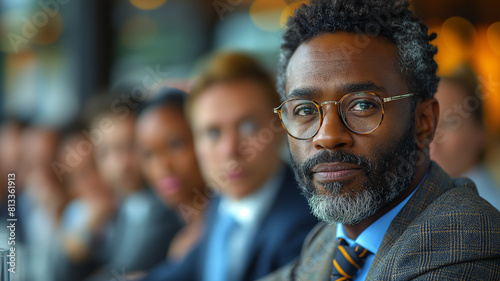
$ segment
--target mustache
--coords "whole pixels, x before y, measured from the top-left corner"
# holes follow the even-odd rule
[[[295,170],[302,176],[308,179],[312,179],[313,172],[312,171],[314,167],[320,164],[325,163],[331,163],[335,162],[346,163],[350,163],[361,167],[364,171],[367,176],[372,173],[373,167],[372,162],[366,157],[362,155],[357,155],[349,152],[341,151],[330,151],[322,150],[313,156],[304,161],[300,166],[294,161]]]

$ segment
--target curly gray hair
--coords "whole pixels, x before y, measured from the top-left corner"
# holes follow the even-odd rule
[[[436,75],[437,64],[434,60],[434,56],[437,52],[437,48],[429,43],[436,37],[435,33],[428,35],[428,28],[422,21],[415,17],[414,13],[410,10],[408,1],[402,0],[311,0],[309,5],[303,4],[296,10],[294,16],[289,18],[282,39],[280,61],[277,73],[277,89],[284,100],[285,96],[286,70],[291,57],[300,44],[320,34],[341,31],[351,32],[373,37],[380,36],[386,38],[395,45],[398,51],[397,65],[410,91],[425,100],[432,97],[436,91],[439,79]]]

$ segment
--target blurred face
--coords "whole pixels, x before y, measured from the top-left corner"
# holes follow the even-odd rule
[[[164,202],[173,207],[177,207],[181,203],[190,203],[196,194],[194,191],[205,187],[198,166],[194,149],[192,135],[188,123],[180,110],[169,106],[161,106],[152,109],[144,113],[138,121],[137,132],[137,144],[140,155],[142,170],[148,182],[152,184],[156,192]]]
[[[35,196],[35,200],[39,203],[48,207],[47,203],[51,206],[57,206],[65,197],[66,193],[58,179],[56,173],[52,168],[52,165],[56,159],[59,137],[57,132],[48,129],[34,128],[29,128],[24,131],[22,136],[21,153],[22,162],[21,163],[21,171],[16,175],[21,175],[28,190],[31,190]]]
[[[245,197],[260,188],[270,176],[274,174],[280,162],[280,147],[282,130],[272,111],[273,106],[267,97],[261,85],[251,80],[240,80],[231,82],[215,84],[205,90],[194,103],[192,109],[192,123],[195,135],[195,144],[198,154],[202,171],[206,181],[218,191],[227,196],[237,199]]]
[[[67,148],[71,148],[74,152],[78,150],[78,145],[82,142],[89,141],[82,135],[75,135],[68,138],[60,149],[60,154],[59,158],[62,163],[72,168],[72,170],[64,175],[63,180],[71,195],[75,197],[94,198],[107,194],[105,186],[103,181],[96,169],[93,156],[92,154],[85,155],[81,155],[81,161],[76,165],[73,163],[67,162]]]
[[[352,132],[343,124],[336,105],[330,104],[323,107],[324,120],[320,129],[313,138],[306,140],[299,140],[288,137],[295,170],[299,184],[305,193],[314,214],[322,220],[332,224],[339,223],[350,225],[356,224],[369,217],[394,200],[410,186],[415,170],[415,143],[414,124],[410,98],[384,104],[385,113],[382,124],[372,133],[363,135]],[[298,97],[309,98],[321,103],[327,101],[338,101],[348,93],[362,91],[371,91],[382,97],[387,97],[409,93],[406,84],[398,72],[395,61],[396,54],[395,47],[387,41],[375,38],[364,48],[355,53],[347,54],[345,46],[355,46],[356,35],[349,33],[336,33],[320,35],[300,45],[293,55],[288,65],[286,89],[287,98]],[[370,107],[366,105],[368,112]]]
[[[51,166],[55,159],[57,154],[58,136],[56,132],[48,130],[35,128],[28,128],[22,136],[22,145],[23,149],[21,151],[23,175],[25,173],[27,185],[40,187],[53,188],[59,184],[56,175]]]
[[[108,186],[112,188],[117,195],[125,195],[142,187],[142,181],[139,164],[135,150],[134,138],[135,120],[131,117],[127,118],[123,120],[116,116],[110,118],[114,128],[112,132],[103,134],[103,137],[100,143],[96,144],[94,150],[97,167],[99,172]]]
[[[462,175],[479,163],[478,162],[485,143],[485,131],[466,109],[467,102],[465,90],[461,86],[449,81],[444,80],[439,83],[438,92],[434,95],[439,102],[440,110],[440,116],[436,136],[430,147],[430,151],[431,159],[435,161],[451,176],[457,177]]]
[[[0,128],[0,171],[3,175],[0,175],[0,179],[7,183],[8,173],[14,171],[19,171],[21,159],[20,160],[21,154],[20,144],[22,131],[21,127],[11,123],[7,123]],[[22,182],[23,177],[18,174],[17,183],[20,189],[24,185],[23,180]],[[7,192],[7,188],[0,191],[0,197],[5,192]]]
[[[6,172],[10,171],[14,171],[17,169],[20,155],[20,151],[19,146],[21,134],[21,128],[13,124],[8,124],[1,127],[0,140],[0,167]]]

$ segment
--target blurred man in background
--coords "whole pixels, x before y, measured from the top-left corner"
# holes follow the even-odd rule
[[[482,163],[485,155],[487,136],[487,132],[483,120],[483,107],[479,84],[474,72],[469,67],[462,67],[450,76],[442,77],[435,95],[440,107],[440,115],[436,137],[430,145],[430,157],[439,164],[451,177],[467,177],[473,180],[477,187],[479,194],[500,211],[500,188],[496,183]]]
[[[5,221],[8,219],[17,219],[15,227],[16,238],[15,243],[17,264],[27,268],[28,270],[26,244],[26,233],[24,228],[27,221],[24,220],[27,214],[21,210],[28,211],[32,203],[31,198],[24,191],[23,175],[21,172],[21,167],[22,146],[21,141],[24,130],[27,124],[16,119],[9,119],[2,124],[0,128],[0,177],[6,186],[0,190],[0,220]],[[9,249],[13,245],[9,245],[10,229],[6,227],[0,228],[0,248]],[[22,280],[26,280],[26,276],[27,270],[18,270],[17,274],[11,277],[12,281]],[[9,207],[13,201],[8,200],[14,200],[16,209],[15,216],[10,216]],[[9,193],[9,186],[8,182],[13,179],[15,185],[10,187],[11,190],[15,190],[15,194]]]
[[[22,175],[25,187],[24,193],[19,203],[18,209],[23,220],[29,260],[25,265],[28,270],[20,269],[28,275],[27,280],[53,281],[54,277],[51,267],[53,260],[53,249],[56,242],[54,238],[62,217],[63,210],[68,200],[67,194],[52,167],[55,161],[60,138],[59,132],[53,128],[31,125],[23,131],[21,139],[21,163],[22,167],[18,173]]]
[[[21,147],[21,139],[22,133],[26,125],[16,120],[8,120],[1,125],[0,130],[0,169],[2,173],[1,177],[7,177],[7,172],[13,172],[17,171],[20,167]],[[0,193],[7,192],[7,190],[2,190]],[[18,184],[22,184],[22,183],[18,181]],[[5,178],[4,182],[8,181]]]
[[[122,102],[119,95],[106,94],[97,96],[89,102],[85,115],[89,121],[89,132],[85,132],[94,145],[94,155],[97,169],[106,184],[112,191],[117,209],[112,228],[108,235],[108,252],[107,265],[91,278],[91,280],[108,280],[119,274],[130,272],[147,270],[165,259],[166,252],[173,237],[180,227],[180,223],[173,211],[166,208],[151,190],[146,186],[141,173],[138,156],[135,147],[135,128],[136,116],[132,108]]]
[[[72,124],[62,133],[57,162],[61,172],[61,181],[71,200],[63,211],[61,223],[54,239],[56,243],[53,249],[55,253],[51,270],[54,274],[54,281],[81,280],[87,276],[95,267],[104,262],[106,253],[104,249],[106,233],[109,229],[116,209],[115,202],[111,192],[105,185],[95,166],[92,144],[82,133],[86,128],[78,123]],[[74,267],[74,264],[86,264],[87,266]],[[87,150],[81,150],[86,146]]]
[[[22,149],[21,144],[21,137],[26,124],[13,119],[4,122],[0,127],[0,177],[3,183],[8,183],[8,173],[15,173],[15,179],[17,197],[20,196],[23,190],[23,178],[21,174],[17,173],[21,167],[21,153]],[[0,215],[4,216],[8,216],[8,188],[4,188],[0,190]],[[5,239],[0,239],[0,247],[9,248],[7,242],[9,233],[8,229],[0,229],[0,235],[6,234]],[[23,241],[23,232],[21,229],[22,224],[20,221],[17,225],[19,234],[17,238],[19,242]]]
[[[219,55],[212,58],[198,76],[188,100],[187,111],[193,130],[196,150],[204,178],[217,194],[210,204],[205,222],[207,228],[198,246],[181,262],[162,266],[152,271],[144,280],[186,280],[223,281],[254,280],[293,260],[298,254],[306,233],[318,222],[309,212],[306,201],[301,197],[291,170],[282,160],[280,154],[283,142],[283,132],[278,120],[272,115],[272,108],[278,104],[280,99],[269,76],[254,59],[244,54],[233,53]]]

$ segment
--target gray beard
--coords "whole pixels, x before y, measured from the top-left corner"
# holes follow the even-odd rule
[[[315,193],[311,196],[307,198],[312,213],[319,219],[329,224],[335,224],[340,223],[348,225],[354,225],[374,214],[380,207],[381,201],[376,198],[376,194],[369,190],[363,190],[362,192],[353,197],[340,195],[333,196],[330,194],[321,194]]]
[[[336,224],[355,225],[373,215],[383,207],[397,198],[408,188],[414,176],[416,147],[414,137],[414,126],[411,126],[395,146],[388,149],[377,157],[378,163],[373,163],[363,156],[358,156],[343,152],[333,152],[328,156],[323,154],[320,161],[324,162],[331,157],[328,162],[350,162],[365,168],[365,181],[361,184],[363,188],[358,192],[345,191],[341,194],[342,186],[348,184],[345,182],[335,182],[322,185],[325,191],[320,191],[315,187],[310,170],[312,163],[305,167],[299,166],[293,161],[294,169],[297,181],[308,201],[312,213],[319,219],[329,224]]]

